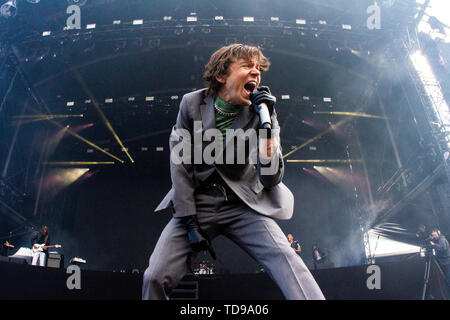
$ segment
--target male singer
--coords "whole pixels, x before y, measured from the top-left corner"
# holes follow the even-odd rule
[[[284,168],[279,140],[279,127],[274,106],[276,99],[272,96],[268,87],[260,87],[261,73],[268,70],[270,64],[259,48],[240,44],[233,44],[221,48],[212,54],[203,76],[208,88],[186,94],[181,101],[177,120],[170,137],[171,157],[170,163],[172,188],[155,211],[170,207],[173,213],[173,217],[163,231],[150,258],[143,280],[143,299],[168,299],[168,295],[189,269],[188,265],[192,254],[208,250],[214,259],[215,253],[210,241],[220,234],[226,236],[238,245],[259,263],[279,286],[286,299],[324,299],[323,294],[308,269],[286,240],[285,236],[274,219],[291,219],[294,201],[291,191],[281,182]],[[260,130],[260,122],[265,109],[268,113],[272,129]],[[257,132],[256,144],[249,136],[233,136],[228,132],[236,132],[237,128],[247,132]],[[214,143],[223,138],[223,146],[211,152],[210,143]],[[214,164],[204,159],[205,154],[213,154]],[[203,141],[196,144],[195,137],[203,134]],[[216,138],[205,138],[207,132]],[[245,155],[245,162],[238,160]],[[256,161],[252,161],[252,156],[257,157]],[[184,161],[179,161],[181,155]]]

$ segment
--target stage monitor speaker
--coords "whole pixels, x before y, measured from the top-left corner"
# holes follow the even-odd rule
[[[20,264],[27,264],[27,260],[22,258],[14,258],[10,257],[9,260],[10,262]]]
[[[63,256],[58,254],[59,257],[57,258],[52,258],[49,253],[49,257],[47,260],[47,267],[52,268],[56,268],[60,269],[64,267],[64,260]]]

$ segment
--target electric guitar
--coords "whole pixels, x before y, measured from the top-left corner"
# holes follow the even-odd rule
[[[34,244],[32,249],[33,253],[40,252],[41,252],[47,249],[48,248],[54,247],[55,248],[60,248],[63,246],[59,245],[52,245],[38,244]]]

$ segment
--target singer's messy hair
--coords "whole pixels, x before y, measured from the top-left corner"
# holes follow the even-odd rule
[[[268,71],[270,64],[269,59],[264,56],[260,47],[251,46],[242,44],[231,44],[223,47],[214,52],[205,67],[205,71],[203,75],[203,78],[208,88],[207,94],[217,94],[222,84],[215,78],[227,75],[229,66],[234,62],[240,59],[250,60],[256,58],[260,66],[259,70],[262,72]]]

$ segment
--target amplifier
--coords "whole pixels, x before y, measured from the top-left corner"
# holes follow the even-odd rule
[[[62,257],[62,255],[58,253],[54,252],[49,252],[48,254],[48,258],[51,259],[61,259]]]
[[[51,253],[49,253],[49,256],[47,260],[47,267],[52,268],[56,268],[60,269],[64,267],[64,256],[59,254]]]

